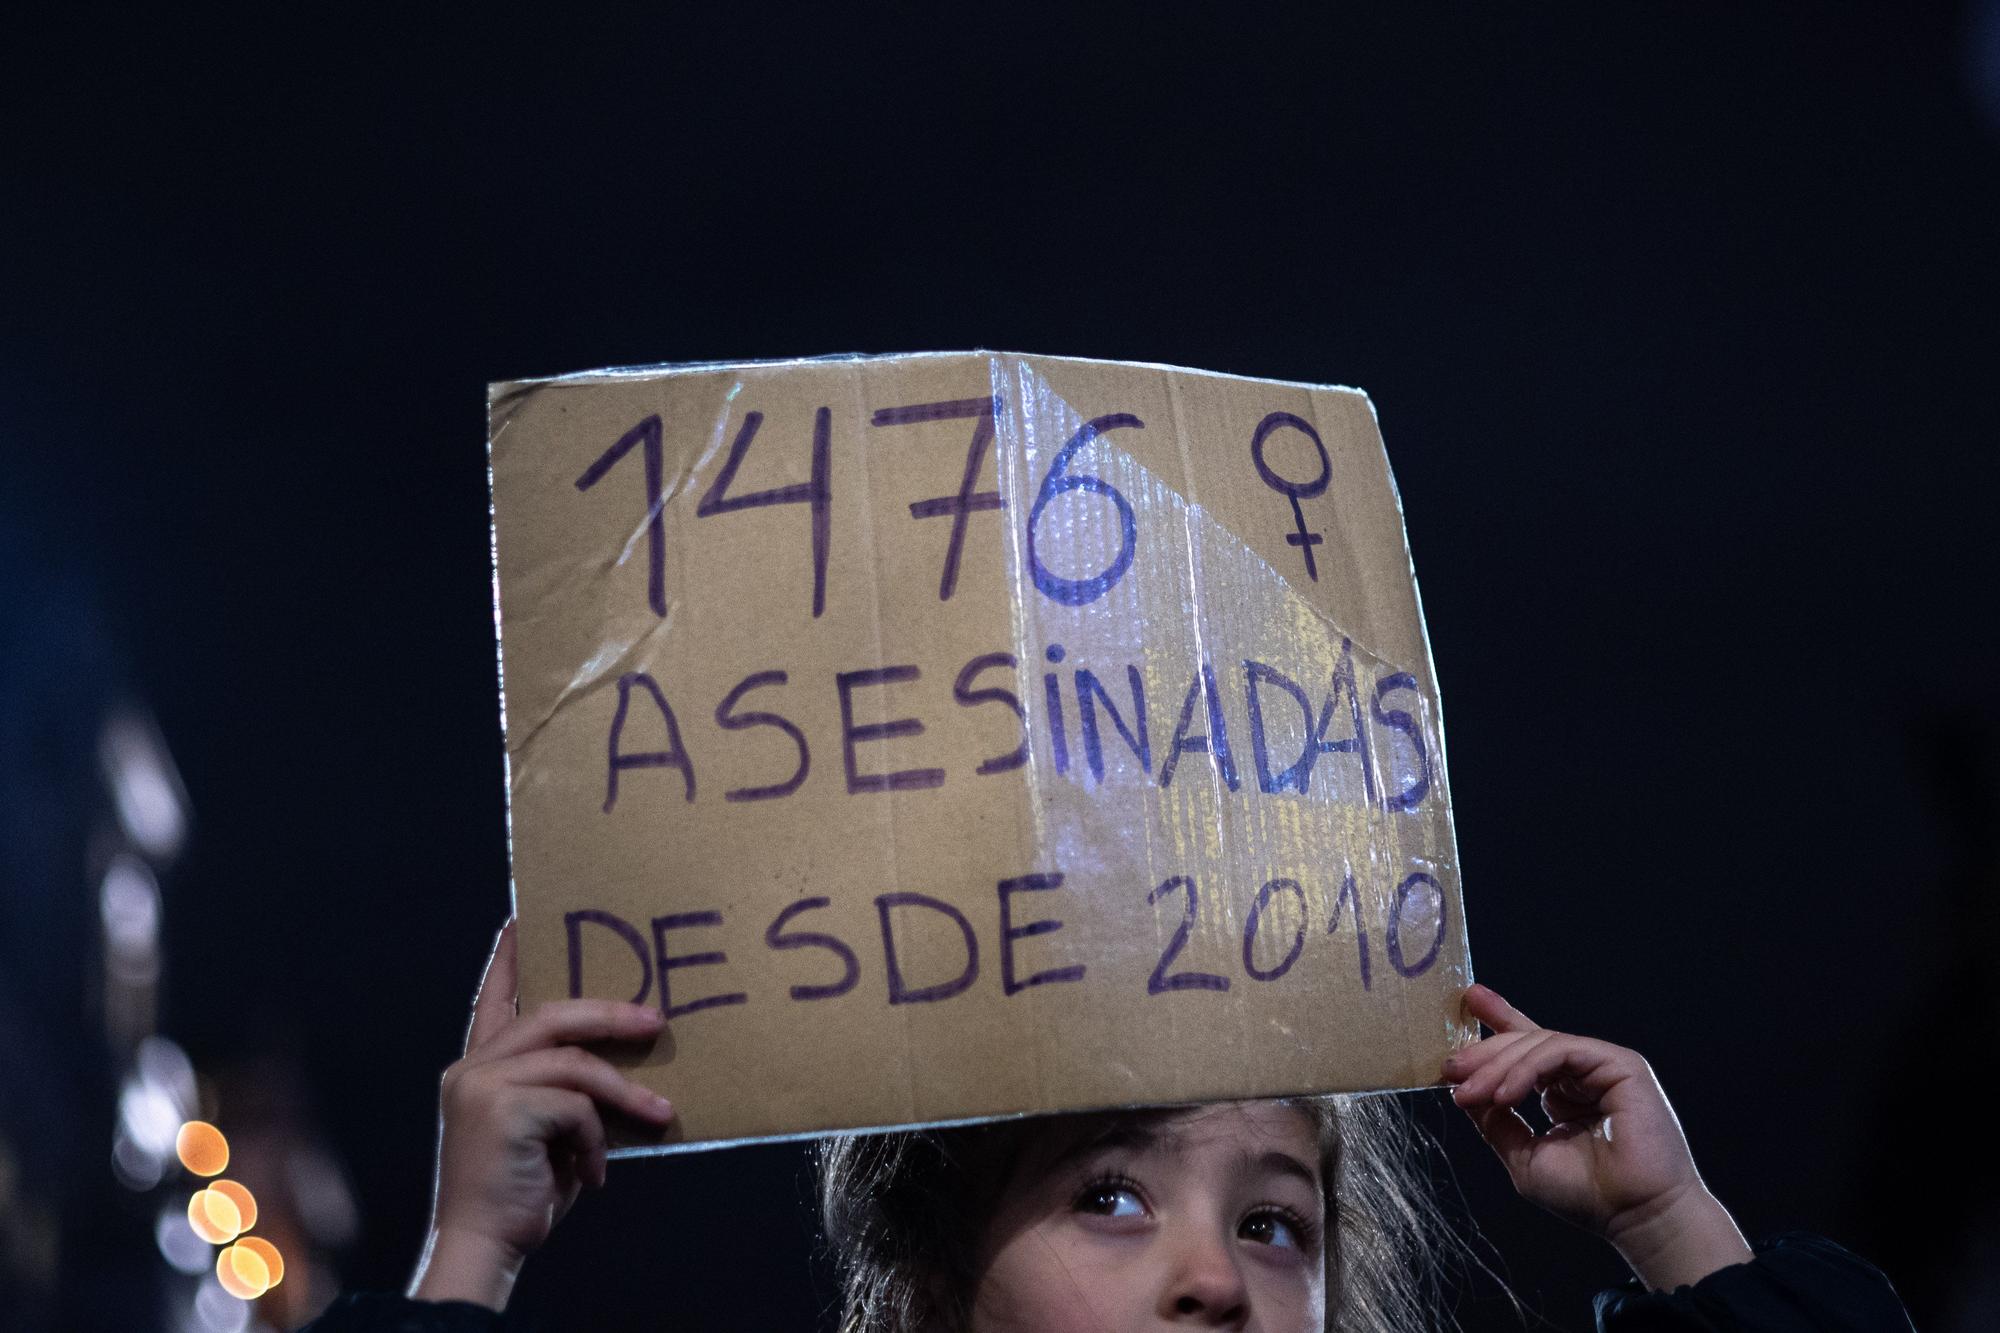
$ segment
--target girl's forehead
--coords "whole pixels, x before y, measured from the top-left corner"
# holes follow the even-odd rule
[[[1155,1138],[1165,1146],[1193,1147],[1204,1143],[1275,1140],[1315,1145],[1319,1127],[1309,1111],[1295,1104],[1275,1101],[1247,1101],[1169,1109],[1149,1126]]]
[[[1101,1150],[1125,1150],[1180,1155],[1212,1149],[1263,1151],[1267,1149],[1284,1150],[1313,1162],[1318,1157],[1319,1121],[1308,1108],[1293,1102],[1249,1101],[1182,1107],[1098,1113],[1051,1118],[1029,1147],[1023,1164],[1031,1171],[1045,1170]]]

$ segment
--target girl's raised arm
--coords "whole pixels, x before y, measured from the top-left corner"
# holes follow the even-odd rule
[[[528,1016],[516,1016],[515,932],[511,920],[496,940],[474,1007],[463,1057],[444,1072],[441,1094],[441,1126],[431,1227],[409,1293],[420,1300],[469,1302],[496,1310],[504,1308],[526,1255],[540,1245],[586,1185],[601,1186],[606,1170],[606,1135],[599,1107],[613,1107],[652,1125],[665,1124],[674,1114],[669,1101],[625,1078],[614,1066],[577,1043],[652,1038],[664,1021],[658,1009],[604,1000],[572,1000],[547,1003]]]
[[[1612,1243],[1648,1289],[1671,1290],[1752,1258],[1752,1251],[1729,1213],[1708,1190],[1697,1172],[1678,1120],[1646,1060],[1635,1051],[1608,1042],[1542,1029],[1487,986],[1473,985],[1464,996],[1467,1010],[1495,1033],[1449,1058],[1442,1069],[1453,1096],[1503,1162],[1521,1196]],[[1538,1135],[1514,1108],[1536,1093],[1552,1125]]]

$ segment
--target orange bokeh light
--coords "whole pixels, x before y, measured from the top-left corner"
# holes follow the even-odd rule
[[[176,1151],[181,1162],[190,1172],[207,1178],[218,1175],[228,1166],[229,1150],[227,1141],[219,1130],[212,1125],[201,1121],[188,1121],[181,1126],[176,1139]]]
[[[233,1240],[244,1228],[240,1211],[232,1196],[212,1189],[200,1192],[203,1209],[212,1225],[223,1234],[223,1243]]]
[[[278,1285],[283,1280],[284,1264],[281,1254],[271,1242],[259,1236],[243,1236],[237,1243],[237,1247],[252,1250],[264,1260],[269,1274],[267,1290]]]
[[[246,1187],[232,1180],[219,1179],[212,1182],[209,1187],[211,1191],[225,1195],[236,1205],[240,1220],[237,1231],[247,1231],[255,1226],[258,1214],[258,1208],[254,1197]]]
[[[190,1225],[196,1235],[208,1244],[228,1244],[241,1228],[232,1224],[241,1220],[234,1203],[225,1195],[218,1195],[204,1188],[190,1197],[187,1213]]]
[[[218,1281],[229,1294],[246,1301],[255,1299],[271,1286],[269,1271],[261,1255],[240,1245],[233,1245],[218,1254],[216,1270]]]

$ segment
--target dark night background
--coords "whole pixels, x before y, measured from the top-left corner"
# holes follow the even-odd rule
[[[1822,1229],[1883,1262],[1929,1328],[1966,1327],[1980,1254],[2000,1257],[2000,1186],[1974,1081],[1992,1055],[1994,918],[1996,353],[2000,353],[2000,20],[1983,5],[1568,5],[1389,7],[1304,20],[1008,10],[660,19],[632,28],[574,15],[385,28],[367,19],[87,20],[15,31],[7,61],[0,254],[0,504],[18,654],[37,652],[33,628],[79,617],[156,716],[191,797],[194,840],[166,886],[164,1028],[206,1069],[295,1060],[308,1106],[353,1176],[363,1222],[342,1277],[375,1288],[405,1279],[425,1222],[438,1072],[454,1053],[481,958],[508,906],[483,453],[487,381],[650,361],[980,347],[1144,360],[1365,387],[1375,399],[1403,497],[1449,721],[1454,797],[1476,971],[1544,1023],[1617,1039],[1651,1056],[1710,1183],[1751,1233]],[[618,1166],[531,1267],[519,1304],[565,1327],[825,1328],[802,1151],[753,1149]],[[1447,1104],[1424,1103],[1514,1287],[1558,1328],[1587,1328],[1589,1291],[1623,1276],[1615,1255],[1523,1206]],[[1511,1326],[1487,1283],[1468,1296],[1469,1328]]]

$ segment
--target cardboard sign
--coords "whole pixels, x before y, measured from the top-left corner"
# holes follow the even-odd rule
[[[1439,705],[1395,487],[1363,393],[1124,364],[976,352],[596,372],[492,387],[489,444],[522,1005],[571,995],[656,1002],[670,1021],[639,1069],[680,1111],[670,1147],[1082,1108],[1428,1085],[1465,1031],[1458,1001],[1469,976]]]

